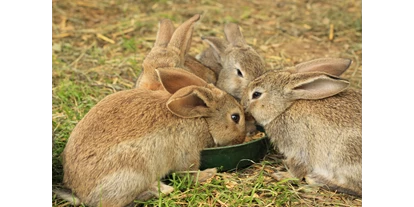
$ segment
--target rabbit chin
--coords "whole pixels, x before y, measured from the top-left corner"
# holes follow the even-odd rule
[[[252,115],[255,119],[257,124],[264,127],[265,126],[270,123],[270,122],[274,120],[275,117],[271,116],[268,115],[270,114],[263,114],[265,115],[259,114],[256,115],[253,111]]]
[[[213,137],[214,145],[214,147],[218,147],[223,146],[225,145],[222,143],[221,143]]]

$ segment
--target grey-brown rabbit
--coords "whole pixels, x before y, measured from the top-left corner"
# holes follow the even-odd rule
[[[362,104],[362,94],[361,90],[348,89],[349,81],[338,77],[349,67],[351,61],[347,59],[335,58],[324,58],[302,63],[291,69],[269,71],[251,82],[245,92],[242,101],[247,113],[251,113],[258,123],[262,125],[273,143],[286,158],[285,163],[288,169],[288,173],[278,172],[274,176],[278,178],[291,177],[304,178],[310,184],[319,184],[331,190],[358,196],[362,196]]]
[[[201,63],[212,69],[215,73],[217,77],[216,86],[232,95],[237,99],[241,99],[242,94],[244,90],[251,81],[262,74],[266,71],[265,64],[262,57],[251,46],[247,44],[238,25],[234,23],[227,23],[224,27],[224,33],[226,37],[226,40],[217,37],[205,36],[201,38],[211,46],[197,56]],[[246,130],[248,134],[254,134],[256,131],[256,124],[254,118],[246,114]]]
[[[224,26],[224,31],[226,38],[226,40],[216,37],[203,37],[201,38],[211,46],[205,50],[199,55],[197,57],[201,63],[211,68],[216,73],[217,77],[216,86],[221,89],[229,93],[238,99],[241,99],[243,91],[251,81],[266,71],[264,62],[261,56],[250,46],[246,43],[238,25],[234,23],[229,23]]]

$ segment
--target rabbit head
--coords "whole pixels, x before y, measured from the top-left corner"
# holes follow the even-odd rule
[[[244,92],[242,103],[247,112],[251,113],[258,123],[264,126],[273,120],[291,106],[294,101],[304,99],[310,100],[321,99],[335,95],[345,90],[349,85],[349,81],[336,77],[342,74],[349,66],[352,60],[339,58],[322,58],[306,62],[298,65],[293,68],[282,70],[271,70],[266,72],[261,76],[251,82]]]
[[[200,56],[200,61],[204,64],[213,65],[208,61],[213,62],[215,61],[207,58],[209,54],[210,58],[212,52],[215,60],[219,60],[219,64],[222,66],[222,70],[216,70],[218,73],[218,77],[216,85],[219,88],[224,90],[239,99],[241,98],[243,91],[251,81],[265,72],[265,64],[261,56],[250,46],[246,43],[238,25],[233,23],[229,23],[224,26],[224,31],[227,41],[222,40],[214,37],[203,37],[201,38],[211,46],[205,53],[206,54]]]
[[[117,92],[106,97],[91,109],[76,126],[70,136],[63,152],[64,184],[77,195],[77,204],[81,201],[90,206],[124,206],[131,202],[138,197],[146,197],[145,192],[162,177],[173,171],[197,170],[200,165],[200,151],[207,147],[243,143],[245,136],[245,121],[243,108],[233,97],[191,73],[181,69],[161,68],[155,70],[156,74],[161,85],[165,90],[154,91],[138,88]]]
[[[319,184],[332,190],[358,196],[362,196],[362,124],[361,120],[362,100],[362,94],[360,90],[349,89],[349,82],[337,76],[343,73],[349,66],[351,61],[347,59],[334,59],[326,58],[307,62],[288,69],[268,71],[251,82],[243,95],[242,102],[247,112],[251,113],[258,123],[263,126],[271,141],[286,157],[285,164],[290,169],[288,173],[300,179],[305,178],[309,184]],[[278,178],[282,173],[276,173]]]
[[[209,84],[200,78],[186,71],[178,69],[173,70],[167,69],[156,69],[160,80],[166,91],[174,95],[167,101],[167,108],[174,114],[183,118],[187,118],[204,117],[212,137],[216,146],[221,146],[242,143],[245,138],[245,122],[244,111],[241,105],[230,95],[211,84]],[[190,82],[192,86],[188,86]]]
[[[194,23],[200,19],[200,15],[196,14],[182,24],[175,30],[171,21],[167,19],[160,21],[156,39],[154,46],[143,62],[143,70],[136,83],[136,88],[146,88],[150,90],[161,90],[162,88],[161,84],[157,78],[157,75],[154,69],[161,68],[184,68],[185,56],[191,45],[191,40],[194,24]]]

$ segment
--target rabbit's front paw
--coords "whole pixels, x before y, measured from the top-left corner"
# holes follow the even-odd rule
[[[196,176],[197,180],[197,182],[204,182],[213,177],[214,177],[217,172],[217,169],[215,168],[210,168],[199,172],[197,176],[197,174],[193,176]]]

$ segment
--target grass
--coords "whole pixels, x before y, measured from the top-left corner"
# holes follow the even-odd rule
[[[52,122],[54,143],[52,153],[52,179],[53,187],[62,186],[63,173],[60,155],[73,128],[92,107],[104,97],[115,92],[132,88],[141,70],[141,63],[152,47],[154,42],[159,19],[168,18],[177,26],[195,13],[203,13],[202,17],[195,27],[190,53],[194,56],[207,47],[200,37],[206,35],[223,36],[223,24],[229,22],[236,22],[242,27],[242,31],[247,43],[253,46],[264,59],[268,69],[276,69],[294,65],[307,60],[322,57],[338,57],[351,58],[353,63],[343,76],[349,79],[353,88],[362,88],[362,29],[361,0],[350,0],[334,2],[328,0],[312,1],[227,1],[223,3],[211,0],[191,1],[170,1],[166,0],[152,1],[143,0],[138,2],[122,0],[87,1],[53,0],[52,45]],[[176,189],[172,194],[144,202],[135,201],[136,206],[362,206],[362,200],[353,197],[323,190],[298,180],[285,180],[277,183],[270,175],[282,164],[271,151],[264,160],[245,169],[220,173],[205,183],[191,184],[188,177],[182,177],[173,174],[165,181]],[[52,196],[52,206],[71,206],[67,202]],[[331,24],[334,28],[333,40],[329,40],[329,30]]]

